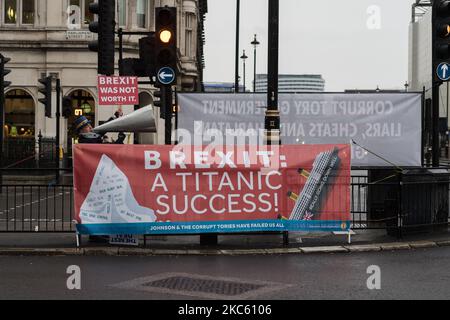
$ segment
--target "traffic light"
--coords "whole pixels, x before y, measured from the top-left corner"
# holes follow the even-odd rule
[[[11,82],[5,80],[5,76],[7,76],[10,72],[11,74],[11,70],[5,68],[7,63],[12,59],[5,57],[4,56],[0,54],[0,93],[2,96],[3,99],[4,97],[5,89],[12,84],[11,83]]]
[[[155,17],[155,59],[156,57],[155,66],[156,73],[158,73],[164,68],[172,69],[172,74],[169,79],[171,85],[175,81],[178,68],[177,41],[177,12],[175,7],[165,7],[160,7],[156,8]],[[164,83],[162,84],[169,85],[168,83]],[[163,73],[163,80],[165,76]],[[160,78],[159,81],[161,83]]]
[[[144,72],[146,76],[151,78],[156,75],[156,66],[155,64],[156,60],[155,56],[156,42],[155,33],[149,33],[148,37],[144,37],[139,40],[139,49],[140,61],[143,67]]]
[[[166,86],[161,86],[157,85],[158,90],[154,92],[154,98],[155,98],[154,102],[154,106],[160,108],[160,118],[163,119],[165,118],[166,95]]]
[[[98,52],[98,73],[100,74],[109,76],[114,75],[115,65],[115,0],[98,0],[98,2],[90,3],[89,8],[90,13],[98,16],[98,21],[94,21],[89,24],[89,30],[94,33],[98,33],[98,40],[89,42],[89,50],[96,52]]]
[[[147,76],[145,71],[144,66],[141,60],[136,58],[125,58],[119,61],[120,67],[119,66],[120,76],[132,76],[143,77]]]
[[[51,118],[52,114],[52,78],[53,77],[49,76],[48,77],[40,79],[39,81],[43,86],[44,87],[40,87],[38,91],[45,97],[37,100],[42,103],[45,107],[45,117],[50,118]]]
[[[121,76],[126,76],[149,77],[152,81],[152,78],[156,75],[155,66],[155,38],[154,33],[149,33],[149,36],[139,39],[139,54],[140,58],[124,58],[119,61],[120,68],[119,68]]]
[[[433,33],[433,66],[434,82],[448,81],[450,78],[450,0],[435,0],[433,3],[433,19],[432,23]]]
[[[62,106],[63,106],[62,115],[63,117],[67,119],[71,117],[72,113],[73,113],[72,100],[70,97],[63,97]]]

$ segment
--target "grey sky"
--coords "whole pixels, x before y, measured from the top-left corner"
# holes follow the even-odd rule
[[[326,81],[326,91],[341,91],[347,89],[375,89],[378,84],[383,89],[402,88],[408,77],[408,34],[412,0],[345,0],[341,1],[331,0],[280,0],[280,73],[307,73],[322,74]],[[205,52],[206,60],[205,81],[215,81],[234,82],[235,20],[236,0],[208,0],[209,11],[206,23],[206,45]],[[244,48],[250,58],[247,61],[247,87],[251,87],[253,79],[253,49],[250,43],[256,33],[261,44],[258,48],[258,73],[267,73],[267,0],[241,0],[241,53]],[[367,22],[370,16],[367,12],[368,8],[374,5],[381,9],[381,28],[377,30],[368,29]],[[242,71],[242,61],[239,67]]]

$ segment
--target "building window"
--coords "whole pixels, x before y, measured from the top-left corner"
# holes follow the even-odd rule
[[[125,0],[118,0],[117,8],[117,12],[118,22],[120,27],[125,27],[127,24],[127,1]]]
[[[4,6],[4,20],[5,24],[16,24],[17,22],[17,0],[6,0]]]
[[[22,25],[33,25],[35,21],[35,17],[36,15],[35,10],[36,4],[36,0],[5,0],[2,7],[3,13],[3,23],[10,25],[19,25],[19,23]]]
[[[137,0],[137,27],[142,28],[146,28],[147,26],[147,22],[148,4],[148,0]]]
[[[33,98],[26,91],[19,89],[13,90],[6,93],[5,98],[5,125],[6,137],[34,137],[35,133],[35,107]]]
[[[191,13],[186,13],[185,20],[185,55],[188,57],[192,57],[193,55],[193,27],[195,19],[195,15]]]
[[[35,12],[35,0],[22,0],[22,24],[34,24]]]
[[[94,2],[96,2],[93,0],[83,0],[84,4],[84,24],[89,24],[94,21],[94,16],[89,10],[89,5]]]

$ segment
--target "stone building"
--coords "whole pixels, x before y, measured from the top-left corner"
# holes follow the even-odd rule
[[[116,111],[117,107],[97,107],[97,54],[89,51],[86,44],[95,37],[88,29],[88,25],[94,18],[90,13],[88,7],[93,0],[0,0],[0,53],[12,59],[8,66],[13,72],[6,78],[13,83],[6,91],[5,114],[5,128],[7,139],[36,140],[40,131],[42,136],[52,138],[56,135],[55,107],[57,94],[53,94],[53,119],[46,118],[43,105],[39,103],[38,81],[41,77],[50,75],[61,80],[63,96],[72,97],[73,114],[71,119],[61,119],[61,136],[63,149],[70,148],[71,132],[71,125],[76,113],[82,112],[92,120],[95,126],[106,120]],[[179,68],[181,72],[177,85],[179,91],[196,91],[201,88],[203,67],[203,24],[207,8],[207,0],[116,0],[116,23],[125,31],[154,31],[154,17],[155,7],[168,5],[177,7],[178,23]],[[138,57],[139,51],[138,44],[139,36],[124,36],[125,57]],[[140,107],[152,104],[154,88],[150,85],[140,85]],[[158,129],[161,133],[155,133],[148,143],[160,143],[164,136],[164,128]],[[122,106],[125,114],[132,112],[136,106]],[[116,51],[116,63],[119,55]],[[126,140],[132,143],[133,139]],[[159,112],[156,107],[155,113]]]

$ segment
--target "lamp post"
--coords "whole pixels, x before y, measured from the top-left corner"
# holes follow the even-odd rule
[[[261,44],[260,43],[257,39],[257,35],[256,34],[254,35],[254,39],[251,43],[254,47],[254,73],[253,88],[253,92],[256,92],[256,75],[257,57],[257,46]]]
[[[246,91],[246,61],[248,58],[248,57],[245,52],[245,50],[243,50],[243,55],[240,57],[243,61],[243,89],[245,93]]]
[[[281,145],[280,134],[280,115],[278,105],[278,76],[279,68],[278,70],[279,58],[279,0],[269,0],[269,24],[268,28],[269,32],[268,51],[268,79],[267,102],[267,108],[265,120],[266,140],[267,145]]]

